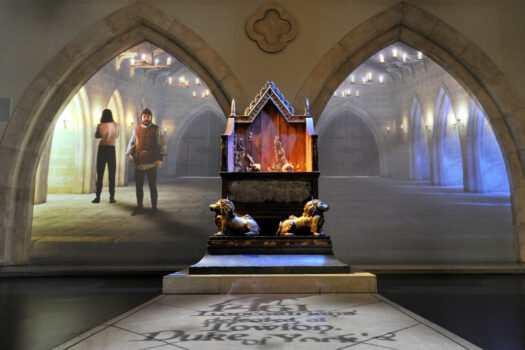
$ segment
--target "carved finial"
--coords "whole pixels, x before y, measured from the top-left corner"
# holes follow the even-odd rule
[[[231,106],[231,111],[230,116],[236,116],[236,108],[235,101],[236,100],[232,99]]]
[[[305,111],[305,115],[309,116],[310,114],[309,107],[310,109],[309,102],[308,98],[306,98],[306,104]]]

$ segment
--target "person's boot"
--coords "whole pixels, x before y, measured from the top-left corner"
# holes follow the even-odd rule
[[[112,203],[116,203],[117,202],[114,197],[115,196],[111,196],[109,202]]]
[[[135,216],[143,213],[144,211],[143,206],[141,205],[136,207],[135,207],[131,214],[131,216]]]
[[[92,203],[100,203],[100,197],[98,194],[94,200],[92,200]]]
[[[156,196],[151,198],[152,206],[151,211],[151,215],[154,215],[158,214],[157,204],[157,200]]]

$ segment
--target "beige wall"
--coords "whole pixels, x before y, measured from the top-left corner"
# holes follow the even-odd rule
[[[372,0],[352,1],[330,0],[298,0],[280,1],[299,21],[299,34],[284,50],[276,54],[263,53],[245,34],[244,22],[264,1],[226,0],[176,1],[146,1],[173,17],[193,30],[222,57],[244,87],[249,96],[254,96],[266,80],[274,80],[289,100],[293,100],[304,80],[327,51],[335,45],[350,30],[373,15],[397,3],[396,0]],[[110,2],[102,0],[84,1],[3,0],[0,4],[0,41],[4,49],[0,74],[3,78],[0,84],[0,97],[12,97],[14,107],[28,85],[49,60],[74,37],[91,24],[133,1],[115,0]],[[525,3],[520,0],[500,0],[431,1],[419,0],[411,3],[433,14],[465,35],[483,51],[509,79],[521,96],[525,99],[525,72],[522,68],[522,63],[525,59],[525,45],[523,39],[525,31]]]

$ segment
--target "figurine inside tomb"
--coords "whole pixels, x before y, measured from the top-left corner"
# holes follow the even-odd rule
[[[253,172],[259,172],[261,169],[260,164],[254,162],[253,158],[245,149],[244,142],[244,138],[242,137],[235,136],[234,141],[234,155],[235,153],[234,162],[234,170],[237,172],[246,172],[244,171]]]
[[[236,135],[234,139],[234,171],[239,172],[239,171],[243,171],[243,167],[244,159],[245,155],[244,140],[243,138]]]
[[[274,150],[274,162],[271,167],[268,168],[268,171],[272,171],[293,172],[293,165],[289,163],[288,159],[286,157],[285,151],[282,145],[280,138],[276,135],[273,140]]]

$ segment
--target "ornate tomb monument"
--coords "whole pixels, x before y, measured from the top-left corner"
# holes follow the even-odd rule
[[[164,293],[213,292],[196,286],[211,278],[220,279],[218,292],[232,291],[234,280],[249,281],[255,277],[258,281],[265,280],[265,288],[241,288],[232,292],[313,292],[301,289],[291,281],[299,277],[317,292],[376,292],[375,276],[367,273],[351,273],[351,268],[333,255],[331,238],[323,232],[324,214],[330,207],[318,198],[318,181],[319,177],[317,139],[307,101],[304,115],[298,115],[273,82],[267,82],[247,108],[243,115],[237,115],[234,101],[232,101],[231,113],[221,143],[221,162],[222,198],[209,207],[214,212],[217,231],[209,239],[206,255],[186,271],[166,276],[163,287]],[[183,284],[177,286],[175,280]]]

